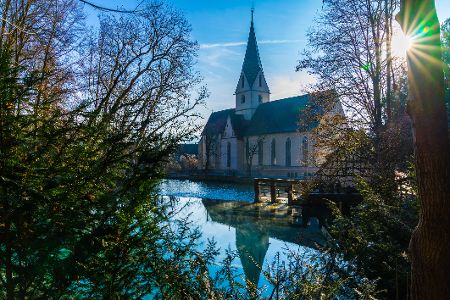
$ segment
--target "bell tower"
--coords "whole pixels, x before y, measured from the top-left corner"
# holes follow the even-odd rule
[[[265,78],[259,54],[255,32],[253,18],[254,12],[254,8],[251,9],[251,23],[245,56],[239,80],[235,91],[236,101],[236,114],[242,114],[246,120],[250,120],[260,103],[270,102],[270,91]]]

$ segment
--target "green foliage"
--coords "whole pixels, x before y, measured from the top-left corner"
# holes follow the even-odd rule
[[[0,63],[0,298],[139,298],[147,295],[167,299],[258,299],[264,293],[249,282],[242,284],[232,265],[237,253],[228,252],[221,271],[212,279],[207,268],[218,254],[213,242],[202,253],[195,250],[199,232],[191,227],[188,220],[170,221],[175,212],[172,205],[155,194],[155,186],[163,175],[164,163],[180,141],[186,140],[196,129],[190,112],[207,94],[201,89],[196,97],[190,94],[200,81],[193,69],[196,44],[189,39],[189,27],[185,19],[173,10],[158,2],[149,4],[141,13],[129,16],[102,15],[100,31],[85,42],[84,48],[64,56],[66,47],[73,50],[78,35],[63,38],[66,29],[78,28],[77,17],[68,10],[50,21],[51,26],[41,30],[59,29],[57,39],[48,34],[13,40],[26,32],[1,36]],[[398,150],[402,131],[395,126],[388,128],[380,143],[364,130],[356,130],[337,116],[330,119],[335,126],[317,128],[317,142],[325,148],[338,147],[345,158],[361,151],[375,170],[366,185],[361,185],[365,200],[347,218],[337,215],[331,232],[334,237],[321,255],[306,258],[291,252],[288,264],[275,261],[264,274],[272,285],[271,299],[281,295],[289,299],[335,298],[368,299],[384,288],[390,297],[395,289],[396,273],[403,288],[409,263],[405,255],[411,231],[417,219],[418,205],[415,197],[401,198],[397,195],[393,174],[406,154]],[[45,14],[47,6],[30,2],[30,10]],[[43,25],[31,16],[25,17],[24,26]],[[17,19],[10,9],[3,12],[10,23]],[[328,65],[319,64],[318,71],[331,72]],[[391,160],[379,159],[392,153],[400,154]],[[67,8],[76,8],[71,1],[63,1]],[[76,63],[66,61],[68,56],[78,58]],[[41,38],[48,47],[43,47],[35,38]]]
[[[204,253],[196,252],[193,247],[199,234],[184,221],[176,226],[168,223],[172,209],[155,194],[155,186],[163,175],[164,163],[180,141],[185,140],[196,130],[189,112],[206,96],[203,90],[194,100],[191,91],[200,81],[192,69],[196,48],[195,43],[189,40],[189,26],[181,15],[162,4],[149,4],[139,16],[120,17],[104,17],[97,44],[90,43],[77,55],[88,55],[89,60],[79,62],[76,76],[72,64],[64,65],[66,57],[46,56],[27,57],[24,52],[32,46],[2,48],[0,55],[0,272],[0,298],[91,298],[142,297],[151,293],[164,298],[192,299],[207,298],[208,276],[205,267],[214,252],[211,247]],[[64,50],[48,37],[42,33],[53,53]],[[55,27],[62,26],[56,18]],[[38,4],[29,3],[33,10]],[[58,77],[59,81],[56,85],[52,80]],[[160,35],[149,35],[157,30]]]
[[[344,217],[338,214],[330,231],[339,246],[339,252],[343,254],[343,259],[351,266],[355,275],[377,281],[377,291],[382,291],[381,295],[384,299],[394,297],[397,291],[400,295],[407,295],[407,278],[410,268],[410,263],[408,257],[408,247],[411,234],[417,223],[418,217],[417,198],[413,196],[386,200],[382,197],[368,185],[361,182],[359,188],[363,195],[363,202],[354,208],[349,217]]]
[[[450,19],[447,19],[442,25],[441,31],[442,39],[443,58],[444,66],[444,70],[445,76],[447,83],[447,88],[450,88],[449,84],[450,80]]]

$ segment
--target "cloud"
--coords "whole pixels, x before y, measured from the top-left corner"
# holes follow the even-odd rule
[[[222,43],[206,44],[200,44],[200,49],[208,49],[212,48],[227,47],[233,47],[237,46],[246,45],[246,42],[230,42],[226,43]]]
[[[297,43],[302,42],[302,40],[263,40],[257,43],[262,44],[280,44]]]
[[[276,74],[272,77],[268,79],[270,88],[272,93],[271,98],[273,100],[281,99],[294,96],[300,95],[305,93],[309,85],[315,83],[315,78],[305,72],[296,72],[289,75],[280,74]]]
[[[206,49],[224,47],[231,47],[242,46],[247,44],[247,42],[227,42],[225,43],[218,43],[204,44],[200,44],[200,49]],[[295,43],[302,42],[302,40],[262,40],[257,43],[259,44],[282,44]]]
[[[217,73],[221,76],[222,71],[215,70],[215,68],[223,69],[224,70],[231,71],[234,66],[232,67],[234,61],[240,61],[242,54],[239,52],[232,49],[226,47],[221,48],[212,48],[208,50],[202,51],[199,56],[200,68],[204,71]]]

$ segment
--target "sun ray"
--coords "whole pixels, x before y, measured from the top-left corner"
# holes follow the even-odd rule
[[[413,43],[413,38],[409,36],[404,34],[400,31],[396,31],[393,37],[392,44],[392,55],[396,57],[406,57],[406,52],[412,47]]]

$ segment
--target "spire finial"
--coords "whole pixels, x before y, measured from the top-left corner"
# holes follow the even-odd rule
[[[252,1],[251,14],[251,21],[253,24],[254,9],[255,11],[254,5],[254,1]]]

